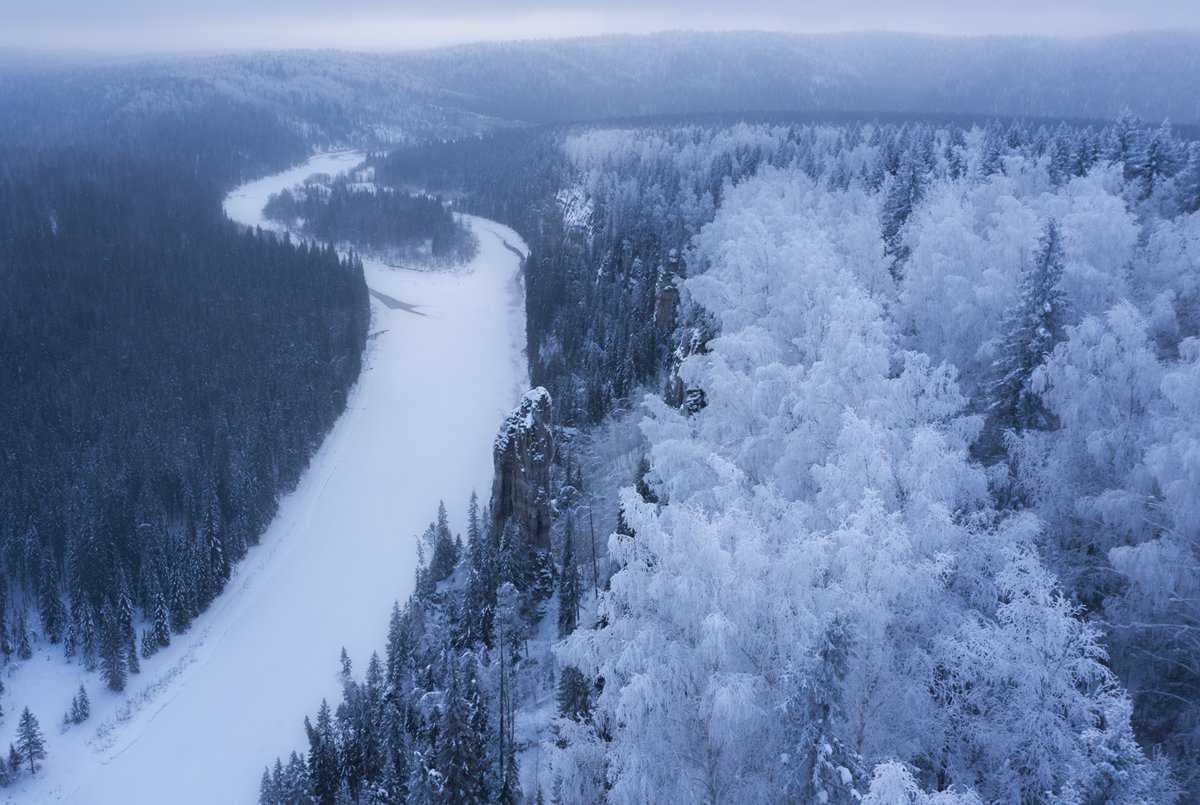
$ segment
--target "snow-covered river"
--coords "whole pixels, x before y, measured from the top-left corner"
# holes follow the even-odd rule
[[[489,220],[470,218],[481,249],[467,269],[446,273],[414,272],[365,262],[373,315],[364,371],[344,414],[325,441],[296,490],[283,499],[278,517],[237,569],[226,591],[189,631],[149,661],[121,696],[104,691],[100,678],[62,660],[60,650],[37,655],[8,678],[7,704],[29,705],[41,719],[50,752],[43,771],[4,793],[18,801],[57,801],[93,805],[153,803],[253,803],[264,763],[305,744],[301,719],[325,697],[336,700],[338,656],[343,644],[361,672],[372,650],[382,650],[390,605],[411,592],[417,537],[443,497],[458,528],[471,490],[487,495],[492,477],[491,446],[496,427],[527,385],[519,258],[506,243],[525,249],[516,233]],[[225,199],[226,214],[243,224],[266,226],[260,213],[268,196],[317,172],[338,173],[356,165],[361,154],[323,154],[296,168],[237,188]],[[81,680],[92,696],[93,716],[84,724],[60,735],[57,724]],[[1,737],[7,738],[17,719],[9,713]]]

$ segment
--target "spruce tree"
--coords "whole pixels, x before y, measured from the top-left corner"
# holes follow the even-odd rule
[[[66,614],[59,591],[58,575],[54,569],[52,560],[45,558],[39,602],[43,630],[48,641],[53,644],[58,643],[62,638],[65,627]]]
[[[807,802],[820,800],[835,805],[854,805],[861,799],[855,785],[865,779],[864,765],[856,751],[842,742],[836,735],[835,725],[843,716],[841,685],[849,671],[853,641],[852,622],[836,614],[826,628],[818,652],[811,665],[798,667],[786,676],[794,687],[783,710],[784,729],[790,749],[783,771],[784,787],[790,801]]]
[[[993,365],[994,380],[989,390],[989,430],[997,448],[1000,434],[1006,431],[1049,427],[1050,416],[1031,384],[1033,374],[1063,337],[1065,302],[1058,285],[1064,268],[1064,254],[1058,224],[1052,219],[1046,223],[1033,258],[1023,271],[1019,300],[1006,317],[998,356]]]
[[[435,530],[433,555],[430,565],[430,571],[434,582],[438,582],[447,578],[453,573],[458,561],[458,549],[448,523],[448,517],[444,502],[440,502]]]
[[[434,761],[440,776],[443,801],[457,805],[482,805],[489,800],[486,784],[487,772],[484,735],[475,733],[474,713],[482,706],[473,676],[460,673],[451,663],[450,680],[436,746]]]
[[[496,562],[495,553],[488,534],[482,529],[476,495],[472,494],[468,510],[468,539],[466,548],[469,562],[469,573],[464,603],[467,637],[471,643],[480,642],[490,644],[495,605],[496,577]]]
[[[17,653],[19,658],[23,660],[27,660],[32,658],[32,650],[25,618],[24,612],[22,612],[18,619],[17,632]]]
[[[1136,171],[1141,185],[1141,198],[1147,198],[1151,196],[1165,177],[1172,175],[1176,170],[1176,159],[1174,140],[1169,122],[1164,121],[1160,127],[1149,137],[1139,157]]]
[[[20,772],[23,761],[20,753],[14,744],[10,743],[10,749],[7,763],[10,775],[15,777]]]
[[[406,620],[404,613],[397,601],[393,606],[389,622],[386,655],[386,677],[388,686],[396,692],[401,687],[403,676],[410,666],[412,647]]]
[[[126,663],[129,674],[140,674],[140,665],[137,638],[132,626],[129,627],[128,641],[125,647]]]
[[[284,773],[285,786],[282,792],[282,799],[289,804],[308,802],[311,797],[311,788],[304,762],[298,753],[293,751],[290,755],[288,764]]]
[[[569,518],[565,530],[561,568],[559,576],[559,605],[558,620],[559,636],[564,637],[572,633],[577,626],[582,588],[582,583],[575,559],[573,526]]]
[[[143,629],[141,639],[142,657],[149,660],[159,649],[158,642],[153,638],[149,629]]]
[[[340,784],[339,763],[330,710],[327,701],[323,700],[319,709],[315,728],[305,717],[305,728],[309,743],[309,750],[307,768],[312,797],[321,805],[334,805]]]
[[[10,637],[8,622],[8,592],[7,569],[0,565],[0,651],[7,657],[13,653],[13,647]]]
[[[153,623],[151,631],[151,636],[158,648],[164,648],[170,645],[170,616],[165,597],[161,590],[156,590],[154,597],[154,604]]]
[[[109,606],[105,605],[101,610],[100,619],[101,634],[100,651],[101,671],[107,685],[112,691],[123,691],[126,683],[126,656],[124,636],[120,629],[117,617]]]
[[[45,741],[36,718],[26,706],[22,713],[18,727],[16,748],[22,762],[28,765],[31,773],[36,775],[39,761],[43,760],[47,755]]]
[[[87,720],[90,716],[90,702],[85,689],[81,683],[78,691],[72,700],[71,707],[65,720],[73,724],[78,724]]]
[[[409,761],[410,754],[409,737],[405,728],[404,705],[403,701],[398,701],[399,698],[394,691],[386,703],[383,719],[385,770],[383,776],[383,788],[390,801],[407,802],[409,798],[409,781],[411,772]]]
[[[278,800],[275,791],[275,787],[273,783],[269,769],[265,766],[260,781],[259,805],[277,805]]]
[[[561,670],[556,699],[558,706],[558,712],[561,717],[583,722],[591,718],[591,705],[589,697],[591,689],[591,685],[581,672],[573,666],[565,666]]]
[[[1187,162],[1180,174],[1179,185],[1179,203],[1183,212],[1192,213],[1200,210],[1200,142],[1191,142],[1188,148]]]
[[[1004,173],[1004,143],[994,123],[990,124],[986,129],[982,148],[980,170],[983,178]]]
[[[882,219],[882,233],[886,254],[892,259],[892,273],[899,276],[901,266],[908,256],[909,250],[903,239],[903,229],[923,194],[923,178],[911,156],[906,153],[888,190],[881,213]]]
[[[502,775],[498,802],[502,805],[519,805],[522,799],[522,792],[519,777],[519,766],[517,761],[515,748],[510,741],[506,747],[502,767]]]

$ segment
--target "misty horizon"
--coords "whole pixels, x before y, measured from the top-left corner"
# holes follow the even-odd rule
[[[460,0],[441,5],[439,14],[398,12],[379,0],[349,0],[331,14],[326,3],[312,0],[247,9],[231,0],[216,0],[198,7],[183,3],[154,4],[136,0],[122,0],[85,4],[63,1],[10,10],[0,38],[0,49],[34,54],[81,53],[143,55],[170,53],[205,53],[253,50],[326,49],[401,52],[477,43],[570,39],[603,35],[749,31],[804,35],[883,33],[957,37],[1049,37],[1075,40],[1131,33],[1200,31],[1200,4],[1161,0],[1134,8],[1115,2],[1042,4],[1026,0],[1000,8],[965,8],[939,0],[926,0],[897,7],[872,0],[810,4],[801,10],[778,0],[751,0],[732,14],[720,3],[704,0],[682,11],[660,1],[646,4],[513,0],[500,6]]]

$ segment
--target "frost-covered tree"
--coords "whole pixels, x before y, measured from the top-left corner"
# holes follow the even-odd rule
[[[450,685],[445,692],[445,704],[438,734],[434,760],[441,779],[441,794],[445,802],[466,805],[483,805],[491,800],[488,786],[490,765],[487,750],[486,709],[474,677],[473,658],[469,658],[465,668],[451,668]]]
[[[1022,274],[1019,300],[1006,317],[993,368],[994,381],[988,391],[990,438],[998,442],[1004,432],[1048,428],[1052,423],[1038,393],[1031,384],[1034,371],[1042,364],[1062,337],[1066,312],[1064,297],[1059,287],[1064,267],[1064,256],[1060,230],[1056,221],[1051,219],[1045,225],[1036,250]]]

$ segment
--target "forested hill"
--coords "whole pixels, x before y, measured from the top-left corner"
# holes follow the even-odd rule
[[[27,660],[37,648],[79,657],[87,669],[101,668],[108,686],[120,690],[127,674],[189,623],[222,589],[233,567],[275,514],[277,496],[294,484],[344,405],[357,377],[370,314],[361,264],[340,259],[332,249],[300,246],[261,233],[245,232],[225,218],[212,187],[170,167],[69,151],[14,154],[0,151],[0,422],[0,555],[0,653]],[[149,628],[139,639],[133,625],[142,618]]]
[[[465,107],[485,114],[543,122],[655,114],[752,110],[909,112],[1092,118],[1113,118],[1126,107],[1149,119],[1169,118],[1178,123],[1200,123],[1200,101],[1191,89],[1200,79],[1200,35],[1144,33],[1070,40],[1030,37],[943,37],[896,33],[813,35],[755,32],[678,33],[473,45],[402,56],[397,59],[409,72],[457,96]]]
[[[273,52],[72,65],[34,70],[18,59],[0,69],[0,142],[24,144],[118,144],[130,152],[161,149],[190,154],[218,178],[248,178],[264,165],[280,165],[304,147],[409,143],[475,135],[502,125],[633,116],[770,110],[934,113],[1112,119],[1126,108],[1148,120],[1200,124],[1200,34],[1144,33],[1070,40],[1024,37],[954,38],[899,34],[799,35],[757,32],[681,33],[471,45],[405,53]],[[224,152],[229,165],[210,158]]]

